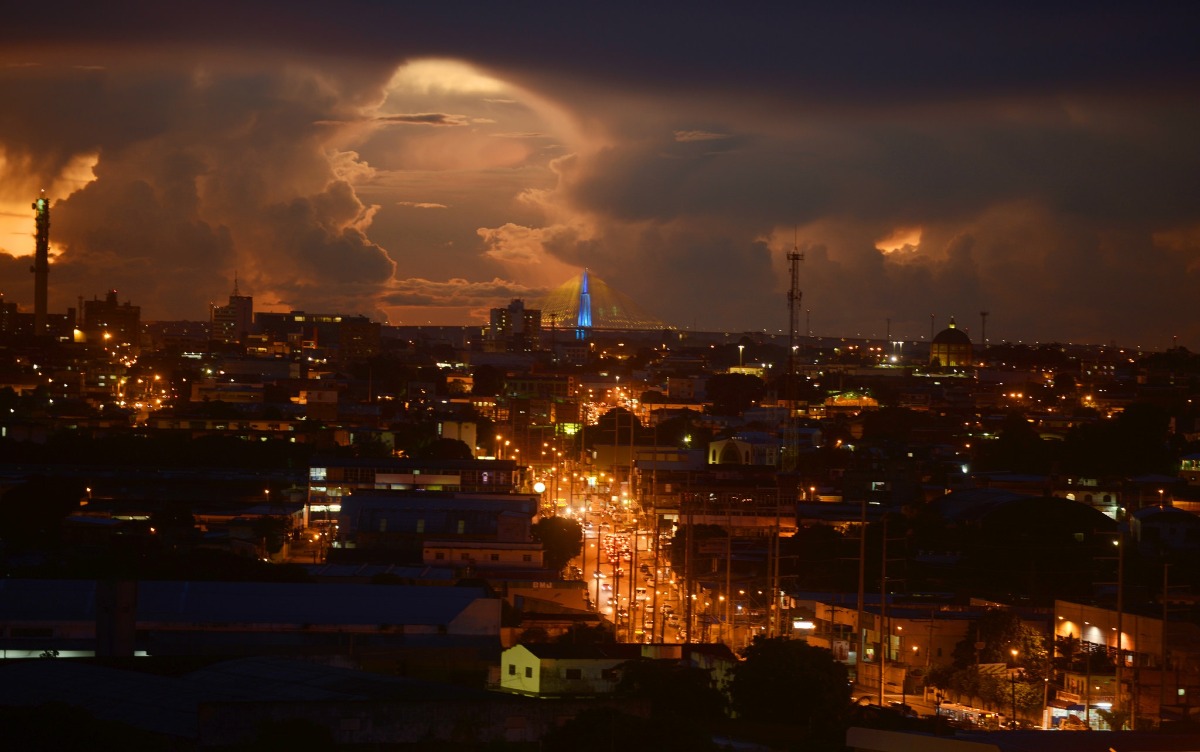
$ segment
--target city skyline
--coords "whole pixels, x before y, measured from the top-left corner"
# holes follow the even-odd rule
[[[1189,8],[1045,5],[1021,10],[1002,5],[744,10],[671,7],[403,7],[354,2],[333,7],[219,3],[168,7],[132,2],[119,16],[93,6],[62,4],[49,24],[34,7],[18,9],[0,37],[0,293],[33,310],[33,200],[43,188],[52,202],[49,309],[57,312],[111,288],[142,306],[147,319],[201,319],[238,284],[260,310],[333,311],[406,325],[484,324],[489,308],[542,297],[586,267],[663,321],[682,329],[787,332],[787,252],[801,250],[802,323],[814,334],[921,340],[953,318],[977,340],[981,311],[989,311],[987,341],[1067,341],[1200,349],[1200,327],[1192,302],[1200,273],[1200,150],[1196,148],[1198,58]]]

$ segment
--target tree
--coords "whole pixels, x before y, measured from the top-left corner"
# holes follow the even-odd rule
[[[540,518],[532,527],[531,532],[534,539],[542,544],[544,551],[544,559],[546,567],[557,571],[565,567],[570,560],[582,552],[582,526],[578,521],[556,516]]]
[[[35,752],[70,749],[118,749],[130,752],[165,751],[174,746],[162,736],[124,722],[96,718],[89,710],[59,702],[47,702],[36,706],[0,708],[0,724],[4,729],[4,748]]]
[[[683,414],[663,420],[655,426],[655,443],[660,446],[689,447],[704,447],[711,440],[712,434],[711,430],[695,423],[693,418],[686,410]]]
[[[661,723],[674,723],[700,731],[706,730],[713,721],[724,717],[726,709],[726,698],[714,685],[710,672],[675,660],[658,660],[639,658],[623,664],[617,690],[621,694],[648,699],[651,703],[651,717]]]
[[[762,400],[766,390],[766,386],[762,379],[748,374],[732,373],[715,375],[708,380],[706,389],[708,397],[712,404],[714,413],[720,415],[739,415]]]
[[[1128,710],[1119,710],[1098,708],[1095,711],[1100,718],[1113,730],[1122,730],[1127,727],[1131,714]]]
[[[647,750],[658,752],[701,752],[717,749],[710,739],[693,733],[679,733],[678,729],[660,724],[651,719],[630,715],[608,707],[587,709],[547,734],[541,741],[541,749],[547,752],[601,752]]]
[[[1000,428],[998,438],[980,452],[980,464],[987,469],[1008,470],[1019,472],[1043,472],[1049,469],[1051,462],[1050,448],[1022,413],[1014,411],[1008,414]]]
[[[255,750],[293,750],[297,752],[318,752],[337,749],[333,735],[327,726],[306,718],[290,718],[278,720],[266,719],[259,723],[254,740],[242,748],[249,752]]]
[[[72,511],[77,510],[85,496],[84,482],[75,479],[33,476],[22,484],[6,492],[0,500],[0,538],[11,546],[39,546],[57,541],[61,536],[63,521]]]
[[[414,456],[421,459],[442,460],[468,460],[474,457],[470,447],[464,442],[458,439],[444,438],[438,438],[415,451]]]
[[[1019,668],[1030,678],[1040,680],[1050,674],[1050,658],[1042,632],[1023,623],[1015,611],[997,608],[986,611],[974,622],[969,630],[967,638],[957,644],[954,652],[955,666],[964,667],[979,663],[1010,663],[1014,660],[1010,651],[1017,650],[1015,667]],[[982,647],[976,650],[975,643],[982,643]]]
[[[253,520],[251,527],[257,540],[261,542],[265,553],[271,555],[278,554],[282,549],[291,526],[291,520],[285,517],[271,516],[260,516]]]
[[[793,724],[805,727],[814,738],[827,738],[840,732],[842,722],[850,707],[850,691],[846,666],[835,660],[829,649],[811,646],[805,642],[778,637],[772,638],[757,637],[742,653],[744,660],[735,667],[730,688],[732,705],[739,717],[750,721]]]
[[[564,632],[552,640],[557,644],[611,644],[616,641],[612,622],[606,622],[607,626],[600,624],[593,626],[582,624],[575,624],[571,626]]]
[[[871,442],[893,442],[902,443],[907,442],[914,428],[929,421],[927,417],[914,410],[897,407],[887,407],[879,410],[866,412],[863,417],[863,440]]]
[[[473,371],[473,382],[472,391],[473,395],[492,396],[498,396],[503,389],[505,374],[494,366],[489,364],[479,364]]]
[[[587,442],[589,446],[610,443],[615,444],[628,443],[632,424],[632,430],[635,436],[639,435],[642,429],[641,423],[633,413],[624,407],[617,407],[609,410],[600,416],[594,428],[589,428],[587,432]]]

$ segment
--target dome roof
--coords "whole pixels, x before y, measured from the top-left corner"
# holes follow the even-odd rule
[[[969,337],[964,331],[957,329],[954,320],[951,319],[949,326],[937,334],[933,340],[933,344],[952,345],[970,345],[971,341]]]

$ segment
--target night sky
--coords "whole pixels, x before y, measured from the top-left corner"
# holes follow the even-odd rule
[[[0,29],[0,292],[29,311],[32,305],[33,199],[44,188],[53,200],[50,309],[57,312],[112,289],[141,308],[143,320],[207,319],[209,302],[224,303],[237,279],[258,310],[360,313],[395,324],[483,324],[489,307],[535,299],[586,267],[650,313],[683,329],[788,331],[786,252],[800,246],[803,307],[815,335],[873,336],[928,338],[932,313],[940,330],[952,315],[978,339],[979,311],[988,310],[988,341],[1067,341],[1200,349],[1200,27],[1189,3],[826,3],[784,10],[735,8],[735,4],[509,3],[289,2],[55,3],[10,8]]]

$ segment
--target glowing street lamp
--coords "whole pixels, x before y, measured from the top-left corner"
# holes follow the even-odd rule
[[[1019,651],[1015,647],[1010,651],[1012,656],[1014,667],[1010,672],[1011,694],[1012,716],[1011,723],[1011,727],[1014,731],[1017,727],[1016,692],[1015,688],[1016,684],[1016,664]]]

